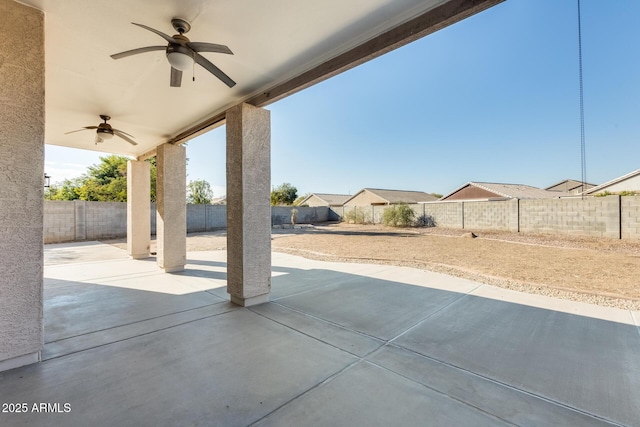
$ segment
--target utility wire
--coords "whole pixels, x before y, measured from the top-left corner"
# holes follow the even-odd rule
[[[586,189],[586,154],[585,137],[584,114],[584,102],[583,79],[582,47],[581,22],[581,15],[580,0],[577,0],[578,12],[578,42],[579,64],[579,81],[580,103],[580,130],[581,152],[581,172],[582,196],[584,199],[584,192]]]

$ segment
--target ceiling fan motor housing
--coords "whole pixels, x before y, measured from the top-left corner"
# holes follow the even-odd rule
[[[101,123],[97,129],[96,131],[98,136],[99,136],[104,139],[109,139],[113,137],[114,133],[110,125],[103,123]]]

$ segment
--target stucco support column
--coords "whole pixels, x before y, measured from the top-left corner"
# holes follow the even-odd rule
[[[43,340],[43,200],[45,106],[44,89],[44,16],[39,10],[11,1],[0,1],[0,153],[0,252],[0,372],[39,361]]]
[[[150,163],[146,161],[139,161],[129,160],[127,166],[127,250],[130,257],[134,259],[140,259],[149,257],[150,243]]]
[[[245,104],[240,104],[227,111],[226,119],[227,144],[226,148],[227,166],[227,290],[233,303],[244,306],[259,304],[268,301],[271,288],[271,221],[270,186],[270,111]]]
[[[165,272],[173,272],[182,271],[186,262],[186,150],[184,146],[165,143],[157,148],[157,168],[156,189],[157,211],[156,229],[157,249],[157,264]]]

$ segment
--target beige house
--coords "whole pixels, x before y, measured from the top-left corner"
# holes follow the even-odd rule
[[[551,191],[557,191],[569,193],[576,195],[580,195],[583,191],[588,190],[596,186],[595,184],[585,183],[584,184],[580,181],[571,179],[567,179],[548,187],[544,190]]]
[[[586,191],[585,194],[590,195],[594,195],[606,192],[612,193],[633,192],[640,194],[640,169],[639,169],[617,178],[616,178]]]
[[[440,199],[441,201],[466,200],[481,200],[504,199],[545,199],[571,196],[569,193],[558,191],[550,191],[531,186],[519,184],[489,183],[485,182],[468,182]]]
[[[391,190],[365,188],[360,191],[344,202],[344,206],[365,206],[390,205],[403,203],[412,204],[433,201],[439,200],[434,196],[425,192],[417,191]]]
[[[351,198],[351,195],[336,194],[316,193],[312,193],[301,201],[298,205],[301,206],[307,206],[311,207],[322,206],[334,206],[336,207],[343,206],[344,202],[350,198]]]

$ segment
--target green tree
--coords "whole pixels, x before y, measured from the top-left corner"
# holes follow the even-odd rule
[[[196,204],[210,204],[213,197],[213,192],[209,183],[205,180],[196,180],[189,182],[187,190],[187,203]]]
[[[82,186],[82,178],[76,178],[72,180],[66,179],[59,185],[51,185],[45,192],[44,196],[46,200],[75,200],[80,199],[80,195],[77,190]]]
[[[127,198],[127,183],[126,178],[128,157],[111,155],[106,157],[101,157],[99,164],[88,167],[87,172],[80,177],[72,180],[66,179],[61,186],[53,185],[45,192],[45,199],[52,200],[66,200],[109,201],[125,202]],[[148,160],[151,164],[151,201],[156,202],[156,174],[155,158]]]
[[[150,201],[156,203],[156,187],[157,177],[156,158],[155,156],[147,160],[150,164]]]
[[[271,205],[292,205],[297,198],[297,189],[289,183],[284,183],[279,186],[275,188],[271,191]]]

